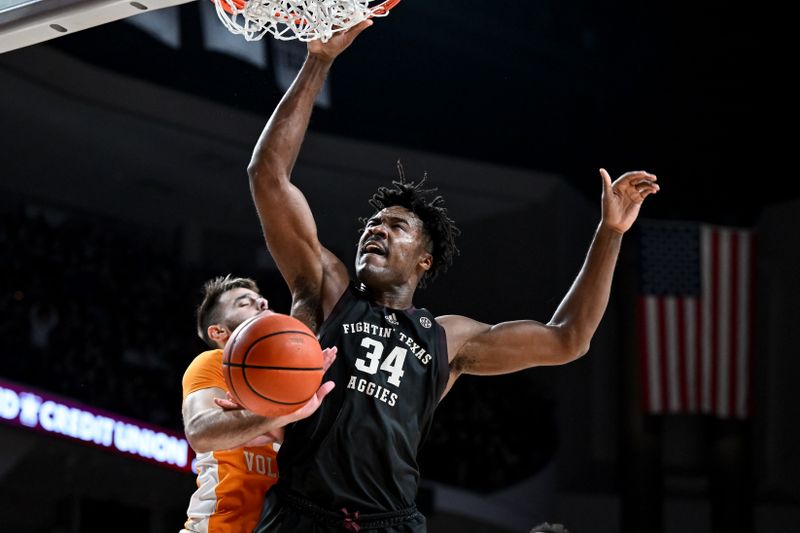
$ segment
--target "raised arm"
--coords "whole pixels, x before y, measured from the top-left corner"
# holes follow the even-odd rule
[[[295,80],[271,116],[256,145],[248,170],[251,190],[268,247],[293,296],[293,314],[316,326],[322,316],[308,316],[309,312],[326,314],[347,286],[348,276],[345,266],[318,242],[315,222],[305,197],[291,181],[291,175],[308,126],[314,103],[335,58],[350,45],[356,36],[373,22],[366,21],[347,31],[335,34],[326,44],[314,40],[308,44],[308,55]]]
[[[644,198],[659,191],[655,176],[644,171],[628,172],[612,183],[607,172],[601,168],[600,173],[603,180],[602,218],[580,272],[548,324],[527,320],[501,323],[496,325],[485,324],[460,316],[444,316],[437,319],[447,332],[451,371],[450,384],[462,373],[475,374],[503,374],[538,365],[555,365],[567,363],[585,354],[607,306],[615,267],[623,235],[631,226],[638,216]]]

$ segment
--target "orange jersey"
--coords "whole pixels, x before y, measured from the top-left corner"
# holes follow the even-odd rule
[[[276,447],[268,446],[246,447],[222,451],[199,453],[196,460],[198,490],[192,495],[187,512],[188,519],[182,532],[213,533],[250,533],[258,522],[265,493],[277,480]],[[183,398],[198,390],[214,387],[227,390],[222,371],[222,351],[217,349],[201,353],[190,364],[183,377]]]

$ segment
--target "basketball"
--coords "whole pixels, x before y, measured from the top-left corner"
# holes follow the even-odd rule
[[[238,403],[247,409],[262,416],[273,417],[288,414],[303,406],[316,392],[321,383],[323,372],[323,353],[315,335],[305,324],[290,316],[282,314],[260,314],[246,320],[234,330],[223,351],[223,373],[229,392]]]

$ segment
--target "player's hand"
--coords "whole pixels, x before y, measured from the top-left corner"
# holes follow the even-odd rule
[[[282,432],[282,427],[288,424],[307,417],[314,413],[319,407],[325,396],[333,389],[335,385],[333,381],[329,381],[322,384],[313,397],[301,408],[287,415],[275,418],[276,425],[281,431],[280,439],[276,439],[268,442],[282,442],[283,437]],[[213,400],[216,405],[224,410],[235,410],[244,409],[244,407],[237,403],[233,398],[229,392],[226,392],[227,398],[214,398]],[[323,349],[323,373],[327,371],[336,358],[337,351],[336,347]]]
[[[279,421],[278,425],[282,427],[290,423],[309,417],[318,409],[326,395],[334,388],[335,384],[333,381],[328,381],[321,384],[315,395],[303,406],[299,409],[289,414],[275,418]],[[323,369],[325,373],[335,360],[337,351],[336,347],[323,349]]]
[[[309,56],[313,56],[328,61],[332,61],[347,48],[362,31],[373,24],[372,19],[368,19],[346,30],[335,33],[331,37],[325,44],[321,39],[314,40],[308,42],[308,50]]]
[[[212,399],[216,405],[226,411],[243,409],[245,408],[236,402],[230,393],[226,391],[226,398],[220,398],[216,397]],[[327,371],[335,359],[337,351],[336,346],[331,348],[327,348],[323,350],[323,373]],[[320,394],[318,390],[317,395]]]
[[[335,359],[338,349],[336,346],[331,348],[325,348],[323,351],[323,373],[327,371]]]
[[[620,233],[626,232],[632,225],[638,216],[642,204],[646,197],[659,191],[661,187],[656,183],[657,177],[653,174],[643,171],[626,172],[612,183],[610,176],[605,169],[599,169],[603,182],[602,209],[602,226]]]
[[[214,403],[219,407],[227,411],[244,409],[244,407],[237,403],[233,398],[230,392],[226,392],[226,398],[219,398],[217,397],[213,398]]]

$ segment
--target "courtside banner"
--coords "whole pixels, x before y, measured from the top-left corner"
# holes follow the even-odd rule
[[[193,452],[183,436],[174,432],[92,407],[46,392],[0,379],[0,423],[11,425],[73,440],[179,471],[192,472]]]

